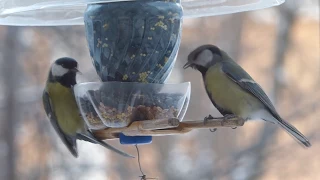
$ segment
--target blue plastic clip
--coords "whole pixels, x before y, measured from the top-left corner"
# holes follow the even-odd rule
[[[120,133],[119,140],[120,140],[120,144],[133,145],[139,144],[138,145],[144,144],[148,144],[152,143],[152,136],[126,136],[122,133]]]

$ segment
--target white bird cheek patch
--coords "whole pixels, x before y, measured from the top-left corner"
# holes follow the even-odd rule
[[[55,64],[53,64],[52,67],[51,71],[53,76],[57,76],[60,77],[67,73],[68,71],[68,69],[66,69],[59,65]]]
[[[207,49],[204,50],[198,55],[196,60],[195,63],[196,64],[201,65],[199,66],[204,66],[204,67],[212,61],[213,57],[213,55],[211,51]]]

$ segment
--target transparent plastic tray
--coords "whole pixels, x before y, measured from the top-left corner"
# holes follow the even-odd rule
[[[90,82],[88,83],[83,83],[77,84],[74,88],[75,95],[81,114],[89,128],[95,130],[110,127],[115,128],[126,127],[134,121],[149,120],[171,118],[178,118],[181,122],[188,107],[190,96],[190,83],[188,82],[177,84],[148,84],[132,82]]]
[[[0,0],[0,24],[5,25],[34,26],[47,26],[70,25],[83,25],[83,15],[87,4],[101,2],[131,1],[129,0]],[[276,6],[281,4],[286,0],[181,0],[181,3],[184,10],[184,18],[209,16],[225,14],[254,10]],[[177,0],[165,0],[168,2],[177,2]]]

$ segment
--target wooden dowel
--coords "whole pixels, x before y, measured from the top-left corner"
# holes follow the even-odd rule
[[[157,130],[140,131],[136,133],[126,132],[124,132],[125,135],[130,136],[158,136],[175,135],[184,134],[191,131],[193,129],[184,129],[175,128],[171,129]]]
[[[226,127],[234,127],[243,126],[245,122],[242,118],[235,118],[225,119],[222,117],[220,118],[216,118],[207,120],[206,122],[202,121],[191,121],[179,122],[179,120],[175,118],[163,119],[156,120],[136,121],[132,123],[127,127],[121,128],[110,128],[102,130],[94,131],[95,136],[100,139],[111,139],[118,138],[120,132],[128,136],[156,136],[175,135],[188,133],[192,130],[197,129],[206,129]]]
[[[178,127],[179,125],[179,119],[175,118],[171,118],[167,119],[161,119],[155,120],[139,121],[140,122],[139,127],[143,130],[148,130],[165,129],[169,128]]]
[[[175,135],[188,133],[192,130],[197,129],[206,129],[215,128],[220,127],[218,128],[225,127],[234,127],[243,126],[245,121],[242,119],[238,118],[234,118],[225,120],[222,118],[219,118],[215,119],[209,120],[205,123],[204,121],[192,121],[180,122],[179,126],[175,128],[156,130],[151,130],[147,131],[145,130],[141,130],[137,132],[124,131],[123,133],[126,135],[131,136],[145,136],[149,135],[154,136]]]
[[[130,134],[134,135],[140,133],[141,131],[152,130],[161,129],[165,129],[177,127],[179,126],[179,119],[175,118],[171,118],[167,119],[148,120],[142,121],[136,121],[132,123],[127,127],[119,128],[109,128],[102,130],[97,130],[93,131],[93,132],[97,138],[102,139],[110,139],[119,137],[119,133],[124,133],[125,135]]]
[[[199,129],[207,129],[221,127],[232,127],[243,126],[245,121],[242,119],[238,118],[226,119],[226,120],[222,118],[215,118],[217,119],[208,120],[207,122],[201,121],[185,121],[180,123],[180,125],[182,128]]]

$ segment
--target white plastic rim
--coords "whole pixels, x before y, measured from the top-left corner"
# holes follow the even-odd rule
[[[133,0],[0,0],[0,25],[29,26],[50,26],[73,25],[83,25],[83,14],[86,8],[87,4],[107,2],[128,1],[135,1]],[[181,3],[184,10],[184,18],[190,18],[199,17],[220,15],[255,10],[276,6],[282,4],[286,0],[181,0]]]

